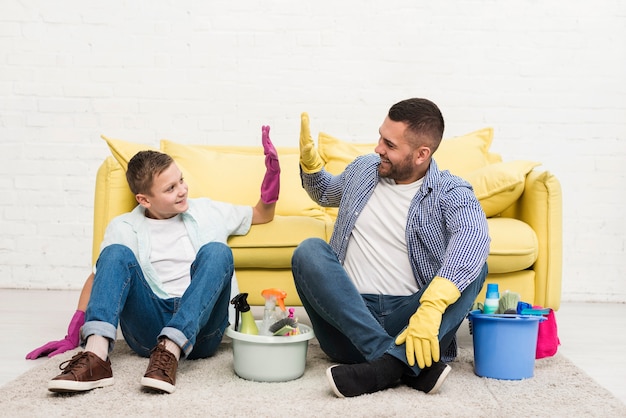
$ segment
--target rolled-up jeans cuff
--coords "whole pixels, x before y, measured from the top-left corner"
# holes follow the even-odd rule
[[[169,339],[175,343],[180,347],[186,357],[193,350],[193,346],[187,337],[179,330],[175,328],[169,327],[164,327],[159,335],[159,339],[164,337]]]
[[[108,352],[112,351],[114,347],[115,341],[117,337],[117,328],[111,324],[103,321],[87,321],[81,329],[80,335],[81,339],[80,343],[83,348],[85,347],[87,338],[91,335],[98,335],[107,338],[109,341],[109,347]]]

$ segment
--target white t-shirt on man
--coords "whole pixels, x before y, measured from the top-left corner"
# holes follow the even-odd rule
[[[380,178],[379,182],[357,221],[351,235],[347,249],[344,267],[361,294],[380,294],[398,296],[406,296],[416,293],[418,289],[409,260],[406,238],[406,230],[408,211],[411,202],[423,182],[423,178],[410,184],[396,184],[394,180],[386,178]]]

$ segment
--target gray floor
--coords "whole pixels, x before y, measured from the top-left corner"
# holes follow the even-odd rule
[[[626,386],[624,382],[626,375],[626,360],[624,356],[626,349],[626,335],[622,319],[626,317],[626,304],[604,303],[562,303],[561,309],[556,313],[561,343],[560,352],[572,361],[600,384],[626,403]],[[25,353],[50,340],[64,338],[68,321],[75,310],[78,297],[78,291],[45,291],[0,289],[0,333],[3,343],[0,358],[0,387],[31,368],[46,361],[45,359],[31,360],[24,360]],[[464,323],[459,333],[459,339],[462,344],[471,344],[471,338]],[[253,312],[257,317],[260,311],[254,307]]]

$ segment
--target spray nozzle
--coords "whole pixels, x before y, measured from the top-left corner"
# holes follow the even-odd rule
[[[287,310],[285,306],[284,301],[287,295],[286,292],[280,289],[276,288],[269,288],[262,291],[262,295],[266,300],[266,302],[273,301],[278,304],[278,305],[283,312]]]
[[[240,312],[246,312],[250,311],[250,307],[247,300],[248,293],[241,293],[232,298],[233,299],[229,302],[234,305],[236,315],[235,319],[234,330],[237,331],[239,320],[239,316]]]

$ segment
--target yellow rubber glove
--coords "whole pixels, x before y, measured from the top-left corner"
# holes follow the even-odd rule
[[[438,335],[443,314],[448,306],[458,300],[461,294],[457,287],[450,281],[442,277],[436,276],[431,282],[420,299],[421,304],[410,319],[407,328],[395,339],[396,346],[405,343],[407,361],[410,366],[414,365],[416,360],[420,369],[431,366],[433,362],[440,361],[440,351]]]
[[[301,123],[300,140],[299,144],[300,148],[300,164],[304,172],[309,174],[316,173],[322,170],[324,164],[314,144],[310,131],[308,114],[304,111],[301,115]]]

